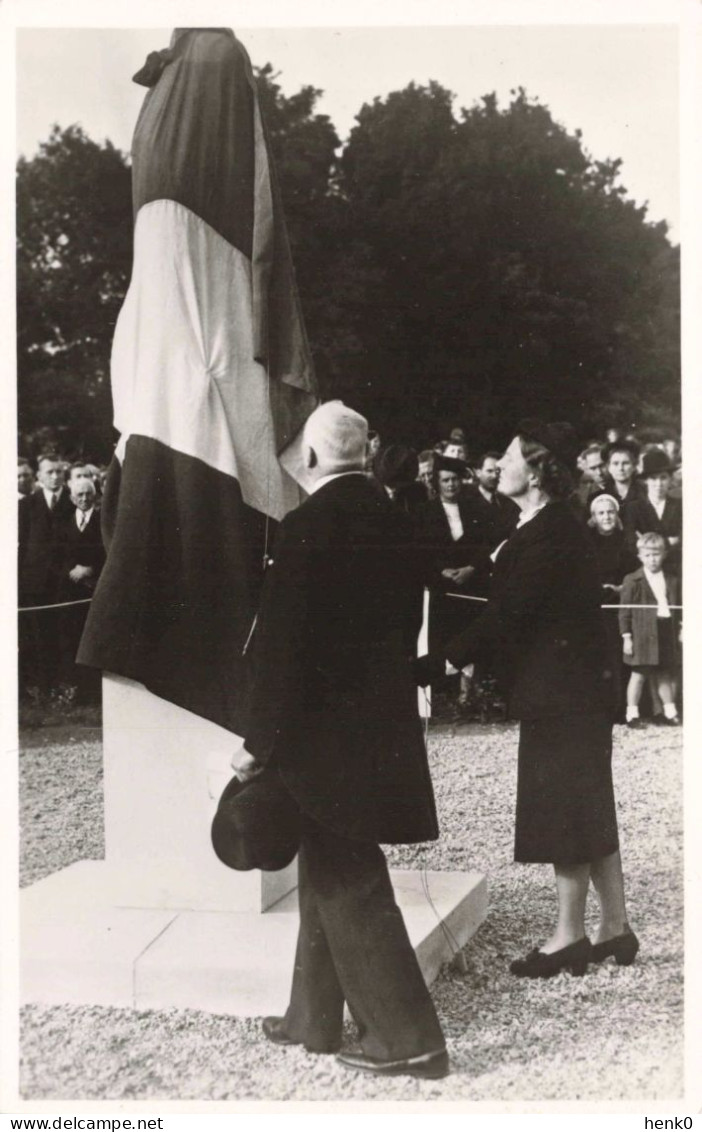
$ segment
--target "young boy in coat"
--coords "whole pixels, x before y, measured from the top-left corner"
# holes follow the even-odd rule
[[[674,726],[680,725],[675,702],[676,671],[679,664],[680,619],[677,608],[680,603],[680,583],[676,576],[663,569],[668,547],[665,537],[657,532],[647,532],[637,538],[637,551],[642,567],[624,578],[620,601],[619,621],[623,644],[624,662],[632,668],[627,691],[626,723],[630,728],[640,727],[639,702],[647,678],[652,677],[664,711],[659,722]]]

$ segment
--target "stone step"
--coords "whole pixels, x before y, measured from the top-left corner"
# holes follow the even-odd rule
[[[298,925],[297,894],[291,892],[263,913],[134,908],[125,906],[125,878],[103,861],[81,861],[38,882],[21,892],[21,1001],[48,1004],[88,1004],[143,1008],[189,1008],[242,1017],[281,1013],[288,1002]],[[390,870],[395,893],[427,983],[479,927],[487,912],[486,878],[476,873]]]

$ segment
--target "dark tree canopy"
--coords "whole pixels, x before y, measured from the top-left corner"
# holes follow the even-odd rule
[[[58,441],[72,452],[108,457],[110,445],[111,403],[109,391],[109,357],[116,319],[125,293],[131,268],[132,228],[130,172],[125,156],[108,142],[98,146],[76,125],[62,131],[57,126],[32,160],[19,159],[17,175],[18,258],[17,262],[19,421],[22,436],[31,438],[42,426],[54,429]]]
[[[343,151],[329,118],[315,111],[320,92],[309,86],[287,97],[269,64],[257,74],[282,193],[301,297],[323,396],[340,396],[365,413],[384,436],[426,446],[455,423],[462,423],[476,445],[500,443],[512,423],[527,413],[571,420],[585,437],[610,425],[679,426],[679,258],[663,223],[651,224],[620,183],[620,161],[594,161],[583,149],[580,134],[567,132],[544,106],[519,89],[502,110],[492,94],[456,115],[451,94],[437,83],[410,86],[362,107]],[[108,363],[114,326],[130,274],[132,218],[128,159],[107,142],[100,146],[74,126],[54,131],[35,157],[18,163],[18,339],[20,427],[23,447],[36,450],[42,425],[54,429],[64,448],[106,459],[112,446]]]
[[[360,324],[367,352],[368,410],[385,409],[377,427],[422,442],[450,420],[461,420],[475,438],[495,435],[501,422],[534,413],[569,419],[587,433],[613,421],[640,422],[653,406],[676,419],[679,401],[678,309],[678,252],[668,243],[665,224],[651,225],[618,183],[619,162],[593,162],[583,150],[579,134],[569,135],[543,106],[518,90],[504,111],[490,95],[454,120],[450,94],[435,83],[426,88],[412,86],[362,109],[343,155],[341,187],[348,199],[355,229],[367,241],[369,262],[381,273]]]

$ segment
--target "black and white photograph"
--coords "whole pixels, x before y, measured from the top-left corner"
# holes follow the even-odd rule
[[[697,3],[584,5],[578,13],[545,2],[376,4],[94,3],[16,1],[0,8],[4,79],[2,244],[10,266],[4,290],[6,453],[17,444],[17,502],[6,502],[4,868],[2,1112],[109,1112],[175,1119],[179,1114],[278,1111],[501,1113],[517,1122],[531,1112],[698,1115],[700,892],[694,674],[699,637],[694,601],[698,341],[700,287],[698,206],[702,9]]]

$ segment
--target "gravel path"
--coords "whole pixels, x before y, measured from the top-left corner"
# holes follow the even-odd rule
[[[614,768],[630,918],[642,942],[640,957],[631,968],[617,968],[611,960],[578,979],[565,975],[546,981],[516,980],[507,973],[508,960],[545,938],[556,905],[551,874],[547,866],[517,866],[511,862],[515,784],[516,728],[507,724],[432,729],[429,747],[442,828],[440,843],[391,849],[387,856],[395,866],[486,871],[491,905],[488,919],[465,949],[466,975],[443,971],[432,991],[447,1035],[454,1073],[442,1082],[373,1078],[346,1072],[332,1058],[272,1046],[261,1037],[260,1023],[187,1010],[151,1011],[105,1008],[28,1006],[22,1010],[22,1094],[26,1099],[386,1101],[644,1101],[677,1099],[683,1092],[681,733],[652,727],[635,733],[616,728]],[[22,883],[26,884],[77,859],[103,855],[101,747],[96,733],[66,728],[36,736],[21,753]],[[593,927],[597,916],[592,900],[588,911]]]

